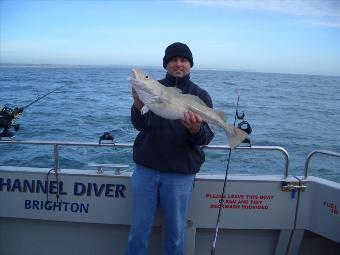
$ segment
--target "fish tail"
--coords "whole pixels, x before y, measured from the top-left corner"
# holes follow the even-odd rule
[[[248,136],[248,134],[242,130],[236,127],[232,126],[226,124],[224,128],[226,135],[227,133],[229,145],[231,149],[233,149],[243,142]]]

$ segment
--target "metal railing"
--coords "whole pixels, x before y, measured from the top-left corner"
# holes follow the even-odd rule
[[[77,142],[55,141],[39,141],[31,140],[33,141],[27,140],[28,141],[22,140],[0,140],[0,144],[23,144],[46,145],[52,145],[54,149],[54,169],[59,170],[59,146],[75,146],[98,147],[103,147],[126,148],[132,148],[134,144],[128,143],[101,143],[103,144],[95,143]],[[233,150],[244,150],[267,151],[275,151],[279,152],[283,154],[285,163],[284,172],[284,178],[288,178],[289,166],[289,155],[286,149],[282,147],[278,146],[239,146]],[[207,149],[210,150],[230,150],[230,147],[227,145],[207,145],[201,147],[205,150]]]
[[[326,150],[314,150],[308,155],[305,162],[304,179],[307,179],[308,175],[310,160],[312,157],[313,156],[317,154],[321,154],[335,157],[339,157],[340,159],[340,153],[335,152]]]

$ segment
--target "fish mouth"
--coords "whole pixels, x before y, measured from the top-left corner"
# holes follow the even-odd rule
[[[132,69],[132,77],[133,79],[137,79],[138,78],[138,74],[136,70],[134,69]]]
[[[130,83],[134,88],[139,87],[143,87],[142,83],[141,82],[142,80],[140,79],[141,77],[140,71],[137,69],[132,69],[132,71],[131,76],[127,79],[131,82]]]

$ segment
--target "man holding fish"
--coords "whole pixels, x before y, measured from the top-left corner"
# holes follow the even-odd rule
[[[194,176],[199,170],[205,159],[204,153],[200,146],[209,144],[214,135],[209,127],[208,122],[223,128],[229,138],[229,144],[233,148],[246,138],[246,134],[242,131],[226,124],[224,114],[213,110],[212,101],[208,93],[190,80],[190,71],[193,65],[192,53],[186,44],[176,42],[166,47],[163,65],[167,72],[164,79],[157,81],[138,70],[134,70],[132,75],[129,79],[132,86],[132,92],[134,103],[131,109],[131,122],[139,132],[135,140],[133,150],[133,157],[136,167],[132,177],[132,201],[133,205],[131,226],[126,255],[146,254],[149,239],[157,207],[160,207],[165,230],[164,254],[171,255],[184,255],[184,230],[186,222],[186,214],[193,186]]]

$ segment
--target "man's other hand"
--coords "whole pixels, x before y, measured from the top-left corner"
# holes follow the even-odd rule
[[[197,114],[191,111],[189,111],[184,113],[184,118],[182,121],[183,125],[188,129],[191,134],[197,134],[200,130],[203,119]]]

